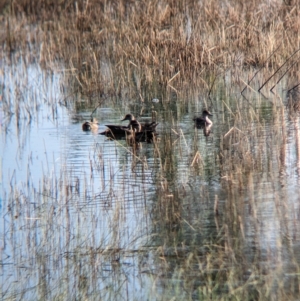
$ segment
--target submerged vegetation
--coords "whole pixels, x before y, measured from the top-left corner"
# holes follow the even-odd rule
[[[102,1],[7,0],[1,2],[1,100],[0,113],[4,115],[0,130],[4,142],[18,148],[16,160],[24,160],[25,180],[18,182],[18,173],[22,169],[3,170],[3,191],[0,199],[2,224],[0,235],[2,254],[2,299],[87,300],[297,300],[300,288],[299,212],[300,142],[299,122],[300,84],[299,68],[300,48],[300,4],[297,0],[243,1],[218,0]],[[110,105],[117,116],[113,123],[130,110],[135,116],[150,115],[159,135],[149,143],[111,140],[97,133],[108,121],[102,116]],[[50,120],[56,135],[46,135],[43,150],[31,150],[29,134],[35,124],[38,129],[43,120]],[[211,126],[208,133],[194,127],[193,116],[200,109],[208,109],[213,113]],[[86,144],[69,132],[65,134],[61,119],[66,115],[77,124]],[[85,123],[89,132],[81,132],[82,121],[73,120],[88,110],[98,118]],[[49,145],[64,142],[59,153],[50,154]],[[45,154],[38,177],[33,170]],[[36,71],[29,69],[31,65],[38,66]]]

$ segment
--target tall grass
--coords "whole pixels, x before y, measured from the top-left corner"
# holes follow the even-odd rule
[[[245,68],[266,66],[277,69],[299,46],[299,3],[295,1],[197,1],[92,1],[60,1],[56,4],[52,1],[28,1],[8,2],[2,5],[2,28],[1,40],[2,50],[9,53],[17,49],[24,49],[38,52],[40,61],[48,68],[57,60],[63,60],[70,71],[79,89],[88,95],[103,93],[115,95],[122,95],[133,92],[139,95],[142,87],[160,87],[179,94],[183,87],[192,84],[202,87],[208,92],[216,77],[222,77],[228,69],[237,71]],[[32,43],[36,46],[33,50]]]
[[[298,1],[144,1],[20,1],[1,2],[1,55],[7,62],[22,59],[26,70],[29,62],[36,61],[46,70],[64,71],[66,87],[61,86],[67,97],[79,92],[99,102],[100,96],[116,96],[129,102],[131,96],[146,102],[154,92],[163,95],[163,111],[159,139],[146,151],[117,144],[106,153],[98,144],[93,146],[87,165],[89,170],[64,162],[51,173],[46,161],[42,178],[33,183],[31,177],[32,155],[28,159],[28,179],[18,186],[13,177],[3,199],[3,214],[1,240],[6,257],[3,256],[3,298],[12,299],[27,297],[53,300],[84,299],[139,299],[146,296],[150,299],[264,300],[295,299],[299,293],[299,259],[297,255],[299,228],[297,203],[292,201],[299,171],[299,115],[285,111],[280,95],[268,93],[270,103],[265,114],[264,95],[249,100],[253,90],[270,90],[284,75],[283,65],[288,62],[288,77],[286,84],[291,102],[287,110],[298,111],[298,58],[291,55],[299,50],[299,5]],[[172,97],[185,93],[187,86],[208,96],[217,84],[224,90],[221,97],[210,100],[199,95],[194,98],[217,111],[212,138],[182,132],[166,100],[178,99],[178,115],[188,109],[182,104],[187,97]],[[38,119],[44,98],[42,94],[30,94],[31,77],[20,76],[11,84],[6,85],[7,76],[13,77],[19,68],[14,68],[2,78],[4,89],[2,106],[4,113],[16,121],[18,129],[26,130],[24,124]],[[52,106],[52,121],[57,119],[57,104],[64,101],[48,95],[45,102]],[[241,101],[230,94],[245,87],[249,88]],[[297,171],[287,167],[293,159],[297,164]],[[293,121],[288,129],[285,115]],[[295,141],[296,152],[292,149],[289,140]],[[244,79],[244,70],[249,71],[249,79]],[[295,174],[289,178],[287,174],[291,169]],[[9,133],[9,125],[5,125],[5,132]],[[169,128],[162,126],[165,120]],[[222,115],[228,113],[228,120]]]

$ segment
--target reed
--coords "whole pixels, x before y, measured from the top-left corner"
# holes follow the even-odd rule
[[[293,173],[299,173],[299,80],[297,76],[299,39],[299,3],[292,0],[280,3],[260,1],[177,1],[173,0],[151,1],[33,1],[1,2],[1,56],[10,66],[1,73],[2,109],[6,118],[2,125],[6,143],[9,138],[10,122],[14,122],[20,157],[26,147],[26,135],[42,116],[53,124],[53,133],[60,130],[56,123],[62,107],[74,114],[88,107],[98,109],[107,98],[121,111],[131,106],[131,96],[143,104],[158,94],[162,102],[151,106],[162,106],[157,115],[160,134],[153,144],[138,145],[129,141],[105,141],[86,144],[79,163],[70,155],[71,150],[65,150],[59,157],[46,151],[27,157],[27,178],[19,184],[15,172],[2,174],[8,178],[1,208],[2,285],[1,297],[8,299],[88,300],[137,299],[265,300],[292,299],[299,295],[298,220],[296,202],[291,202],[297,182],[296,176],[287,177],[287,166],[292,159],[298,163]],[[212,107],[217,114],[212,135],[205,137],[191,125],[187,130],[180,127],[179,120],[195,105]],[[33,61],[40,63],[42,75],[61,74],[59,83],[50,75],[45,81],[31,75],[29,67]],[[34,160],[45,153],[46,157],[41,165],[41,178],[34,182]],[[277,92],[280,85],[285,88],[290,101],[286,108]],[[289,148],[292,140],[296,140],[296,153]],[[53,91],[62,91],[58,99]],[[45,103],[48,110],[38,110]],[[292,121],[288,128],[286,116]],[[73,142],[70,149],[79,145]]]
[[[178,1],[166,0],[158,2],[154,1],[118,2],[96,1],[78,2],[62,1],[55,5],[50,1],[23,1],[3,4],[1,23],[6,30],[2,32],[2,49],[8,54],[17,49],[29,50],[29,45],[39,57],[44,66],[54,68],[53,62],[63,60],[66,69],[70,69],[72,78],[77,89],[89,96],[99,94],[119,95],[129,90],[132,94],[141,94],[141,86],[159,86],[172,92],[180,93],[183,88],[191,84],[205,88],[207,93],[215,77],[222,77],[226,71],[231,70],[233,77],[241,77],[237,70],[264,67],[275,69],[282,65],[293,52],[299,48],[299,5],[297,1],[283,2],[279,5],[256,0],[245,3],[237,1]]]

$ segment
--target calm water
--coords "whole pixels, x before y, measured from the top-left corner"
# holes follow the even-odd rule
[[[142,118],[149,118],[153,109],[157,111],[159,139],[155,144],[142,143],[138,150],[130,146],[124,140],[112,141],[97,133],[81,131],[81,125],[95,108],[78,95],[68,97],[64,94],[66,82],[64,73],[47,73],[34,66],[21,64],[13,67],[2,66],[0,119],[1,189],[0,211],[1,281],[2,300],[19,300],[48,299],[73,300],[77,299],[104,300],[168,299],[172,297],[198,299],[210,288],[220,295],[229,293],[231,286],[229,276],[220,276],[217,271],[226,271],[233,278],[235,287],[261,282],[257,289],[272,288],[267,297],[275,300],[275,294],[289,292],[290,299],[296,299],[299,285],[298,281],[300,256],[299,189],[300,143],[298,114],[291,115],[285,104],[285,96],[280,88],[281,102],[273,96],[267,100],[259,95],[247,95],[252,103],[240,97],[237,92],[221,88],[210,105],[214,123],[211,135],[205,138],[201,130],[194,129],[192,120],[196,111],[200,112],[204,106],[202,97],[198,94],[189,100],[170,98],[170,103],[163,99],[158,103],[152,103],[149,98],[143,105],[138,99],[126,104],[119,100],[107,100],[94,112],[100,124],[99,132],[105,129],[105,124],[118,124],[125,113],[131,112]],[[224,136],[234,125],[236,129],[228,150],[223,145]],[[206,276],[208,271],[216,277],[215,281]],[[74,103],[80,100],[82,104],[80,111]]]

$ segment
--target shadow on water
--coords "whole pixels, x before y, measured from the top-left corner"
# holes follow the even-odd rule
[[[82,122],[89,120],[95,104],[81,104],[79,109],[73,104],[81,95],[75,95],[66,102],[66,96],[60,87],[64,79],[62,74],[49,74],[32,65],[6,66],[1,79],[2,91],[1,114],[1,199],[2,299],[84,299],[106,300],[122,298],[131,300],[141,298],[164,300],[172,297],[196,299],[201,298],[215,299],[219,296],[258,300],[262,296],[271,299],[287,296],[292,299],[299,294],[299,168],[300,164],[299,115],[290,112],[298,106],[288,106],[265,100],[258,95],[248,95],[248,102],[231,94],[217,94],[212,111],[213,124],[208,135],[193,125],[194,113],[205,109],[196,93],[188,103],[175,98],[169,102],[133,102],[129,105],[119,105],[117,99],[105,99],[95,112],[98,122],[96,131],[82,131]],[[106,129],[105,124],[118,124],[125,113],[132,112],[140,119],[150,119],[154,110],[156,115],[158,137],[150,143],[140,142],[138,149],[125,139],[113,140],[98,133]]]

